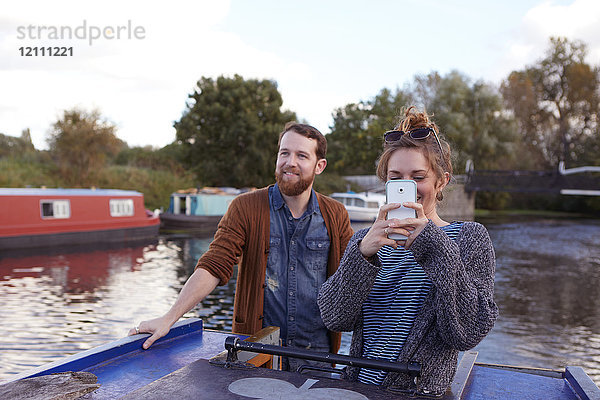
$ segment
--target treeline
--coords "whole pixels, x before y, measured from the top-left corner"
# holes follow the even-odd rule
[[[333,110],[333,122],[329,136],[328,167],[325,174],[317,178],[316,188],[326,193],[347,188],[342,175],[374,174],[376,162],[382,146],[382,134],[395,126],[403,107],[414,104],[432,113],[443,134],[452,145],[455,153],[455,173],[461,173],[469,159],[477,169],[534,170],[556,170],[559,161],[564,161],[567,168],[585,165],[600,165],[600,67],[585,63],[586,48],[585,43],[552,37],[544,57],[534,64],[513,72],[497,86],[481,81],[474,82],[457,70],[442,76],[436,72],[416,76],[402,88],[384,88],[372,98],[345,105]],[[278,135],[286,121],[298,119],[293,111],[282,110],[283,101],[275,81],[234,77],[200,78],[180,120],[175,123],[176,140],[165,148],[131,147],[116,137],[116,128],[97,111],[67,110],[52,127],[47,139],[49,148],[46,152],[34,149],[27,129],[20,138],[0,135],[0,167],[8,173],[0,175],[0,186],[47,186],[82,187],[95,186],[134,189],[144,192],[150,208],[166,206],[170,192],[180,188],[202,186],[260,187],[273,181]],[[508,207],[584,211],[600,211],[600,202],[595,198],[477,193],[477,207],[495,209]]]
[[[155,149],[150,146],[130,148],[126,143],[118,139],[115,134],[115,127],[103,120],[97,111],[88,112],[76,109],[63,112],[63,117],[54,124],[48,136],[49,150],[35,150],[28,130],[24,130],[20,138],[0,134],[0,187],[93,187],[135,190],[144,193],[146,206],[151,209],[168,207],[169,195],[177,189],[196,187],[196,180],[191,173],[187,172],[179,160],[181,156],[175,153],[180,146],[170,145],[160,149]]]

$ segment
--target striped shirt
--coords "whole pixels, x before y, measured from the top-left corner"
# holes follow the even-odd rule
[[[432,287],[432,283],[420,265],[418,265],[411,251],[399,247],[395,249],[390,246],[384,246],[377,253],[381,266],[369,295],[362,308],[364,320],[364,330],[363,357],[393,360],[397,359],[427,295]],[[363,383],[372,384],[381,384],[388,372],[362,368],[359,373],[358,380]],[[441,228],[451,240],[455,240],[462,226],[463,222],[454,222]]]

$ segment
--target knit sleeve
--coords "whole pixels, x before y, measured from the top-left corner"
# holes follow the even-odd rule
[[[410,249],[436,288],[434,302],[437,328],[441,338],[451,347],[460,351],[471,349],[479,343],[491,329],[498,314],[498,309],[493,299],[495,262],[494,250],[488,233],[483,225],[473,222],[464,222],[456,241],[451,240],[442,230],[430,221],[413,243]]]
[[[350,240],[343,255],[338,269],[321,287],[317,301],[320,309],[322,319],[327,328],[333,331],[353,331],[356,321],[361,317],[362,305],[368,296],[380,266],[377,256],[365,259],[359,249],[360,242],[369,229],[364,229],[355,233]]]

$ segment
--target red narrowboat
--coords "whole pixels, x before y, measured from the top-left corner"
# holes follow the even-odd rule
[[[160,221],[157,215],[145,209],[143,194],[135,191],[107,189],[55,189],[33,188],[0,188],[0,252],[3,251],[54,246],[137,242],[157,237]]]

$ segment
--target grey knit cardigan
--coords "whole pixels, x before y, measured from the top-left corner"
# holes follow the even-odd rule
[[[477,345],[491,329],[499,312],[493,298],[495,262],[494,250],[488,233],[484,226],[475,222],[464,222],[455,241],[451,240],[440,228],[430,221],[409,248],[433,284],[417,317],[397,360],[401,362],[416,362],[421,364],[421,376],[416,383],[407,374],[389,373],[381,384],[391,389],[410,390],[437,395],[443,394],[450,384],[456,371],[458,352],[470,349]],[[323,321],[331,331],[353,331],[350,356],[362,356],[363,324],[362,305],[368,296],[381,265],[376,255],[366,260],[359,251],[359,244],[369,229],[363,229],[355,233],[348,244],[337,272],[324,283],[319,292],[318,303]],[[358,368],[349,367],[347,371],[351,380],[357,380]]]

